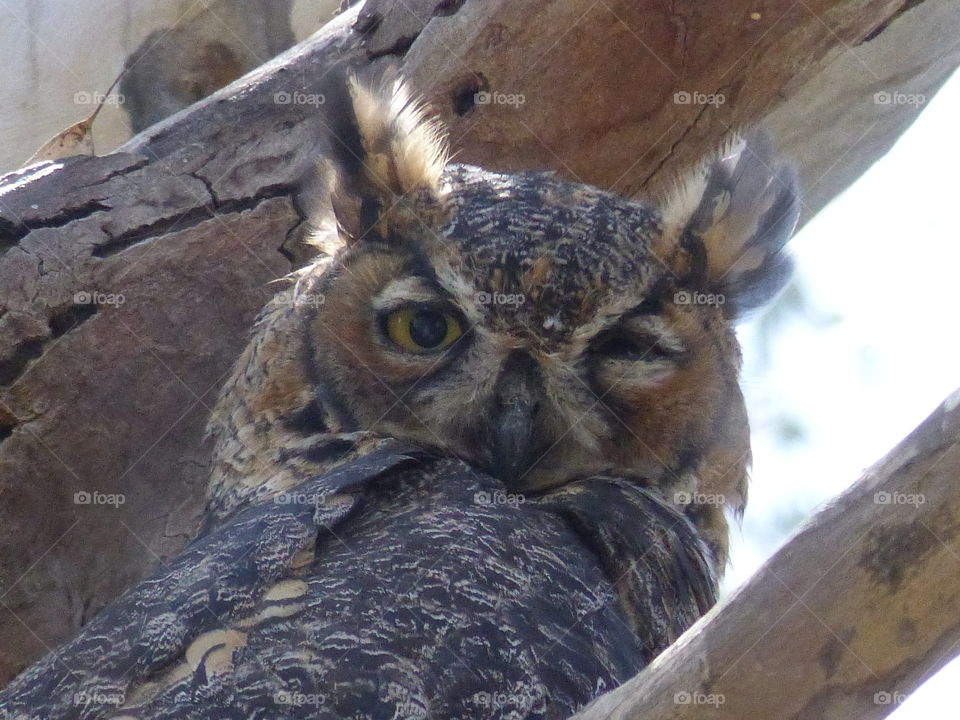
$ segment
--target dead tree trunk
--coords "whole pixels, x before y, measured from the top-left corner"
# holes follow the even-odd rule
[[[252,316],[274,290],[267,284],[302,262],[306,198],[296,192],[322,130],[322,76],[337,62],[363,68],[399,64],[448,125],[459,160],[498,169],[546,168],[629,195],[659,192],[677,171],[711,149],[730,129],[767,120],[800,164],[810,216],[888,148],[921,108],[917,104],[875,101],[876,92],[932,95],[960,60],[960,8],[950,0],[826,0],[711,3],[674,6],[618,0],[586,6],[571,0],[493,0],[484,3],[371,1],[347,12],[300,46],[174,118],[149,129],[113,155],[38,165],[0,179],[0,548],[0,683],[47,651],[158,561],[180,550],[196,527],[209,459],[201,432],[213,395],[242,344]],[[815,108],[833,92],[837,119],[827,123]],[[906,68],[893,60],[907,48],[912,56]],[[842,76],[842,95],[829,84]]]

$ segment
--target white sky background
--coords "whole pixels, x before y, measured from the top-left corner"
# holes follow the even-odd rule
[[[739,329],[745,352],[744,388],[753,425],[754,461],[750,496],[742,532],[733,531],[733,559],[725,585],[731,589],[745,580],[786,540],[784,533],[824,501],[840,493],[924,419],[960,384],[960,185],[956,171],[960,156],[960,71],[935,96],[897,145],[855,184],[814,218],[790,243],[797,263],[797,280],[810,307],[804,315],[791,315],[771,334],[768,357],[758,341],[757,319]],[[956,717],[956,687],[960,681],[960,661],[955,661],[906,701],[889,717],[899,720]],[[802,436],[787,443],[777,429],[783,418],[794,419]]]

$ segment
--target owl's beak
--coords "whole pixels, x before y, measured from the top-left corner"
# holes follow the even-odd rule
[[[543,380],[537,363],[527,352],[514,351],[505,362],[495,387],[493,407],[488,427],[490,472],[509,485],[517,483],[529,472],[542,455],[538,420],[544,393]]]

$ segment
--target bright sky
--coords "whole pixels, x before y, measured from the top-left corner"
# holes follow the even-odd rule
[[[895,147],[852,187],[816,216],[791,243],[798,268],[798,281],[812,310],[804,317],[793,315],[773,333],[768,357],[762,361],[755,320],[740,329],[745,348],[744,386],[754,428],[754,469],[743,533],[734,532],[733,566],[728,570],[728,588],[742,583],[783,541],[782,527],[807,516],[819,504],[844,490],[869,466],[902,439],[960,385],[960,233],[957,165],[960,160],[960,71],[941,90]],[[895,720],[956,717],[956,688],[960,681],[960,660],[955,661],[889,715]],[[794,418],[803,434],[799,440],[785,444],[775,429],[782,418]]]

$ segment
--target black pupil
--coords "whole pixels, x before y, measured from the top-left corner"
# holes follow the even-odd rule
[[[411,321],[409,330],[411,339],[419,346],[425,348],[434,348],[441,344],[447,335],[447,320],[443,314],[429,310],[418,310]]]

